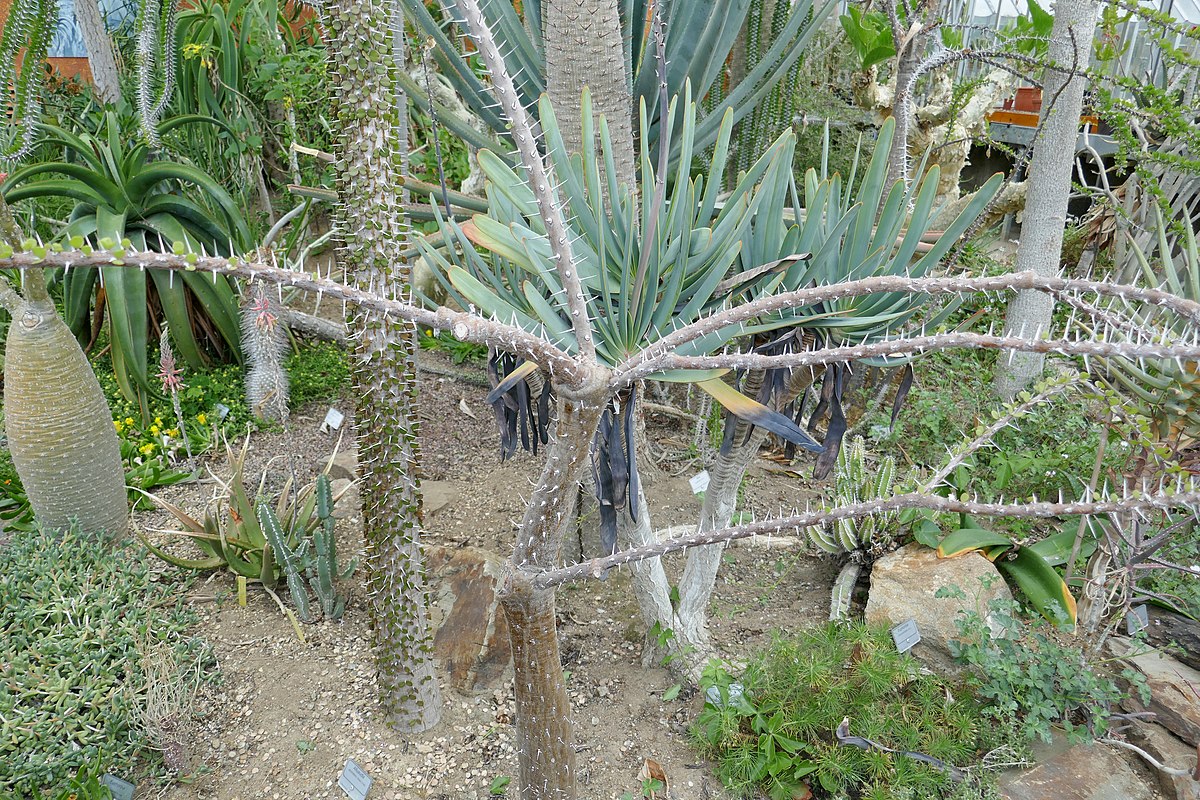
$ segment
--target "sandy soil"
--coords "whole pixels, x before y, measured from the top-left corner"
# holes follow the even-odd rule
[[[233,577],[221,572],[196,583],[189,595],[202,617],[196,633],[210,644],[219,666],[219,681],[204,689],[195,706],[198,728],[190,749],[197,773],[186,783],[140,791],[139,796],[184,800],[341,798],[336,779],[346,759],[353,758],[375,779],[370,798],[486,798],[495,777],[516,775],[511,678],[469,696],[446,688],[444,720],[436,729],[421,735],[399,735],[383,725],[377,707],[361,568],[353,580],[352,597],[343,620],[306,626],[303,644],[270,598],[252,587],[247,608],[237,606]],[[626,572],[615,572],[609,579],[566,586],[559,594],[560,633],[574,711],[583,797],[604,799],[641,794],[637,777],[647,757],[664,766],[676,798],[722,797],[717,783],[688,741],[687,729],[703,701],[689,688],[665,703],[661,695],[676,682],[664,667],[642,667],[642,625]],[[441,375],[424,375],[421,386],[423,463],[427,494],[427,545],[471,546],[506,556],[540,459],[525,453],[501,465],[498,438],[481,386]],[[774,629],[803,627],[825,618],[834,566],[791,549],[758,544],[728,550],[712,606],[712,634],[723,651],[734,656],[767,641]],[[268,483],[278,485],[290,469],[309,481],[328,459],[338,437],[318,430],[325,406],[307,408],[293,417],[286,432],[254,436],[247,474],[268,473]],[[647,483],[656,528],[695,521],[699,506],[686,480],[700,468],[694,463],[665,461]],[[775,512],[813,495],[805,478],[762,460],[751,471],[746,484],[746,509],[756,513]],[[678,454],[692,437],[686,420],[649,415],[654,448]],[[339,507],[341,553],[361,547],[358,501],[354,489]],[[177,487],[168,497],[199,514],[215,484]],[[145,513],[139,520],[145,528],[163,524],[163,517]],[[669,559],[668,574],[679,575],[683,559]],[[347,397],[337,406],[348,413],[353,403]],[[435,354],[431,366],[449,369]]]

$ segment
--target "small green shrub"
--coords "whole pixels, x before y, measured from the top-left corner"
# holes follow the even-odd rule
[[[1049,743],[1054,725],[1062,725],[1071,741],[1085,741],[1104,736],[1121,700],[1127,696],[1109,675],[1095,667],[1078,646],[1062,643],[1049,626],[1039,620],[1024,622],[1015,603],[1007,600],[993,600],[988,622],[977,612],[964,612],[956,622],[961,639],[950,643],[953,656],[974,669],[970,680],[975,696],[984,702],[983,716],[994,721],[996,730],[1002,734],[1014,734],[1018,744],[1038,739]],[[1148,702],[1149,698],[1143,677],[1128,668],[1121,673]],[[961,593],[961,589],[939,589],[938,596]]]
[[[314,401],[334,402],[340,399],[350,383],[350,368],[346,350],[333,343],[322,342],[302,346],[286,360],[286,367],[290,381],[291,405],[295,408]]]
[[[753,658],[739,684],[721,666],[709,665],[701,681],[709,699],[691,732],[703,751],[715,761],[716,775],[738,797],[750,797],[763,790],[774,800],[792,797],[804,781],[834,797],[850,792],[865,797],[944,797],[954,791],[949,776],[933,765],[902,755],[840,744],[835,734],[842,719],[848,719],[851,733],[897,750],[921,753],[959,767],[974,759],[979,733],[979,718],[971,703],[955,698],[937,677],[921,674],[913,658],[897,652],[887,629],[856,624],[828,624],[786,639],[779,636],[765,652]]]
[[[58,792],[82,768],[133,776],[142,758],[158,762],[135,721],[144,681],[136,654],[138,641],[150,637],[181,649],[194,664],[196,643],[182,640],[196,617],[181,600],[184,593],[178,583],[152,582],[145,551],[136,548],[125,552],[112,550],[96,537],[72,531],[54,537],[37,532],[16,534],[0,551],[0,724],[0,797],[38,797],[42,791]]]

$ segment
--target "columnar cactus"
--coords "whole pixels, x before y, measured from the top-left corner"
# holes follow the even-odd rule
[[[438,722],[441,711],[440,693],[435,678],[419,541],[420,525],[414,327],[361,309],[350,321],[355,343],[354,388],[358,397],[359,459],[363,469],[362,495],[376,655],[382,704],[389,722],[404,730],[426,730]],[[360,288],[385,296],[408,295],[410,267],[395,256],[402,251],[406,233],[400,212],[400,131],[393,58],[394,38],[389,4],[383,0],[335,0],[327,5],[334,85],[339,102],[338,190],[344,200],[338,227],[344,234],[342,257]]]
[[[282,422],[288,418],[289,380],[284,364],[288,344],[286,332],[283,327],[281,302],[262,283],[249,287],[246,301],[242,308],[242,346],[247,359],[246,386],[247,401],[253,413],[259,418]]]

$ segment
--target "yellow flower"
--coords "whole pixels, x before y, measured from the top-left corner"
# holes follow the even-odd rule
[[[202,412],[198,414],[196,418],[200,425],[204,425],[207,423],[207,419],[206,414]]]
[[[123,426],[122,420],[118,419],[114,421],[114,427],[119,434],[122,430]]]
[[[155,447],[154,443],[147,443],[139,448],[139,451],[144,455],[148,455],[154,451]]]
[[[167,435],[171,437],[179,437],[179,430],[176,428],[172,428],[167,431]]]
[[[154,420],[154,425],[158,426],[162,426],[164,423],[161,417],[155,417]]]
[[[132,417],[126,417],[124,421],[124,425],[130,427],[134,425],[134,421]]]
[[[160,427],[156,424],[151,426],[149,431],[151,435],[155,436],[159,435],[160,431]]]

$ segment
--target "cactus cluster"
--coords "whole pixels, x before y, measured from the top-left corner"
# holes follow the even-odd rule
[[[839,451],[835,472],[834,495],[829,502],[829,508],[839,508],[876,499],[886,499],[892,495],[896,474],[896,461],[890,456],[880,458],[872,473],[868,469],[866,449],[863,437],[856,437],[852,443]],[[872,560],[892,548],[895,543],[894,535],[899,511],[888,512],[856,518],[838,519],[830,525],[810,528],[810,536],[814,544],[824,551],[835,555],[850,554],[862,560]]]
[[[248,287],[241,313],[243,350],[247,361],[245,384],[248,404],[255,416],[265,420],[283,422],[288,418],[289,380],[284,363],[288,348],[288,336],[281,319],[281,302],[260,282]]]
[[[336,552],[333,509],[343,493],[334,494],[327,472],[319,475],[315,482],[293,492],[290,478],[282,488],[276,501],[268,498],[259,490],[252,501],[244,482],[245,447],[238,455],[228,452],[233,472],[222,497],[210,506],[201,522],[169,503],[146,494],[175,516],[187,529],[178,533],[191,537],[205,554],[204,559],[185,559],[157,547],[138,533],[149,550],[170,563],[184,568],[211,569],[226,567],[243,578],[258,581],[271,592],[284,579],[301,621],[314,622],[317,618],[310,607],[310,591],[317,596],[323,617],[338,619],[344,610],[346,598],[337,592],[338,582],[349,578],[357,566],[357,558],[339,570]]]
[[[337,582],[346,580],[352,575],[357,565],[357,558],[353,560],[339,573],[334,534],[335,521],[332,515],[334,501],[328,475],[321,474],[315,482],[315,509],[317,524],[310,536],[295,537],[295,529],[285,530],[273,508],[265,503],[257,505],[258,521],[270,545],[277,564],[282,571],[300,620],[304,622],[313,622],[315,618],[310,607],[309,589],[317,596],[323,616],[329,619],[339,619],[345,611],[346,597],[337,591]]]

